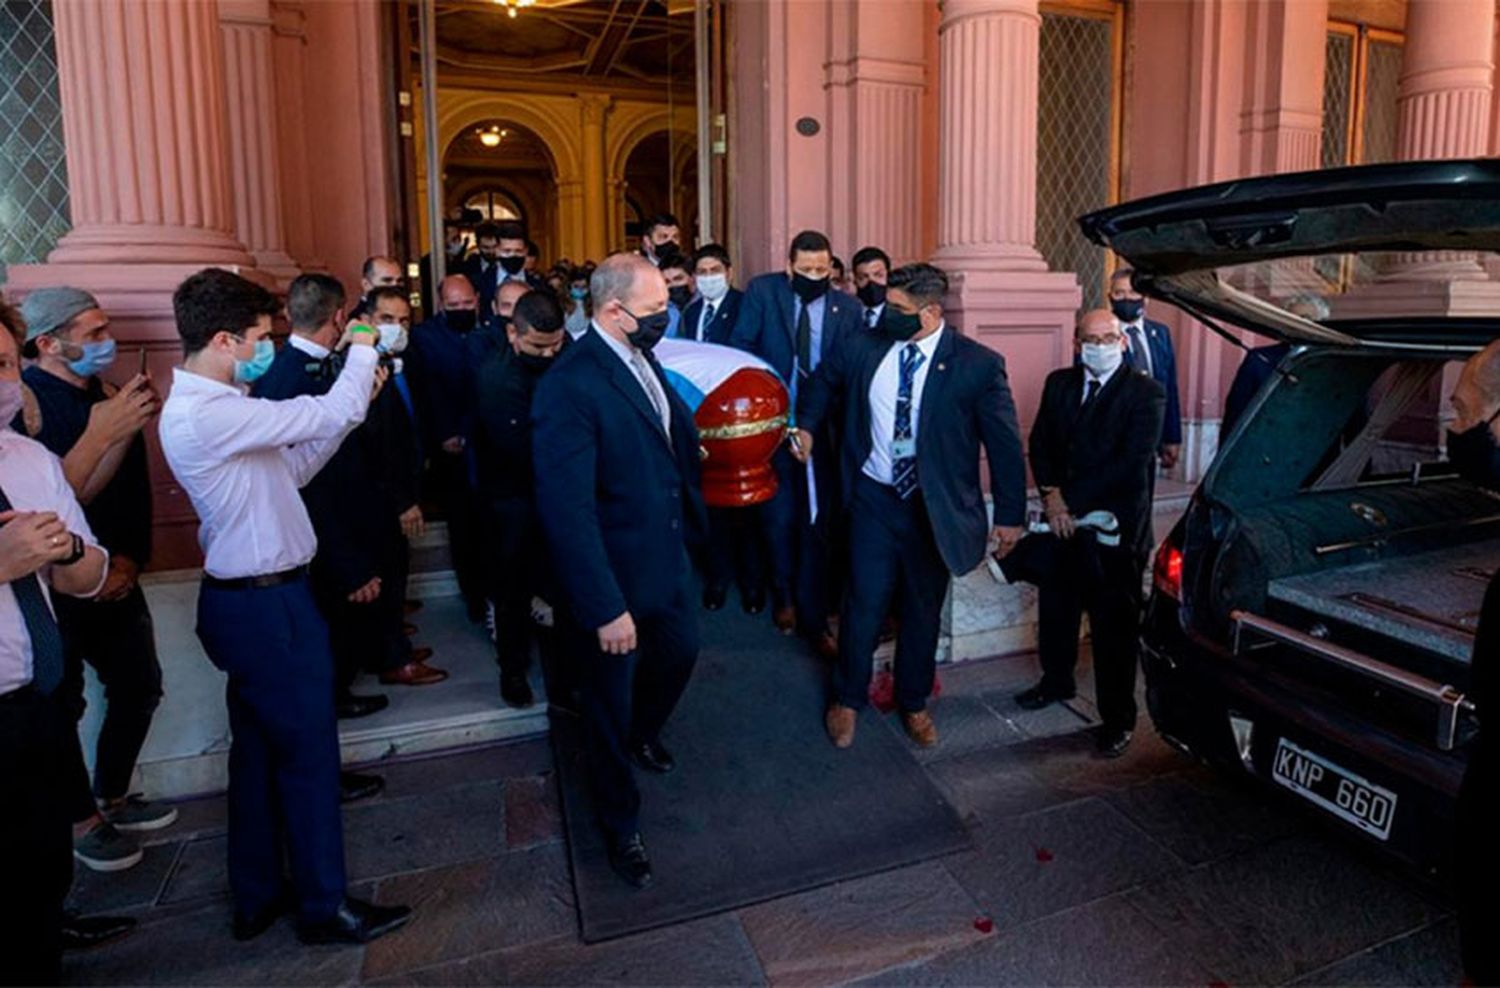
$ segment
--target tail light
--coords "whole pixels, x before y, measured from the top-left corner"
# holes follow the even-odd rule
[[[1161,546],[1156,555],[1153,568],[1153,584],[1156,590],[1180,602],[1183,564],[1183,555],[1180,549],[1167,540]]]

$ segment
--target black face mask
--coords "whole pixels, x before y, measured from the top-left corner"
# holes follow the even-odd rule
[[[473,330],[477,323],[477,312],[473,310],[445,310],[445,319],[449,328],[459,333],[467,333]]]
[[[628,310],[623,310],[635,320],[638,326],[635,331],[627,334],[628,341],[639,350],[649,351],[663,338],[670,322],[670,316],[668,310],[641,316],[636,316]]]
[[[889,338],[896,341],[908,341],[921,330],[920,315],[916,313],[908,314],[888,305],[882,312],[878,325],[881,332]]]
[[[682,309],[686,307],[690,302],[692,297],[692,289],[684,285],[669,287],[669,299],[677,308]]]
[[[857,290],[857,294],[862,303],[869,308],[874,308],[884,302],[886,298],[887,286],[873,281],[869,281]]]
[[[1447,433],[1447,446],[1448,458],[1463,478],[1477,485],[1490,489],[1500,489],[1500,452],[1490,427],[1500,411],[1488,419],[1459,434],[1449,429]]]
[[[551,367],[556,358],[552,356],[547,356],[519,351],[515,351],[515,357],[519,365],[531,375],[538,376]]]
[[[526,258],[524,256],[510,255],[505,255],[498,258],[499,263],[502,269],[508,274],[513,275],[521,271],[524,267]]]
[[[814,279],[799,273],[794,273],[792,279],[792,288],[794,292],[805,304],[809,304],[826,294],[830,286],[828,278]]]
[[[1111,310],[1115,317],[1123,323],[1133,323],[1140,319],[1144,310],[1144,299],[1120,299],[1111,301]]]

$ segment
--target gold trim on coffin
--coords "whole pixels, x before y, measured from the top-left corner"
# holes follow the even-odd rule
[[[783,415],[766,420],[752,422],[736,423],[699,429],[699,439],[714,440],[737,439],[761,434],[786,427],[788,419]]]

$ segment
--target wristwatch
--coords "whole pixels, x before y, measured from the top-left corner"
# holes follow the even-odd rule
[[[86,552],[86,544],[80,535],[76,534],[71,534],[72,544],[72,551],[68,556],[58,561],[57,565],[64,566],[69,566],[77,563],[83,558]]]

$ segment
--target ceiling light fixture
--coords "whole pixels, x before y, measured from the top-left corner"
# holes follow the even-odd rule
[[[508,130],[502,129],[495,124],[486,129],[481,128],[478,133],[478,138],[481,144],[487,148],[495,148],[501,143],[502,139],[508,136]]]
[[[520,9],[530,7],[535,5],[538,0],[493,0],[496,4],[504,8],[510,18],[516,18]]]

